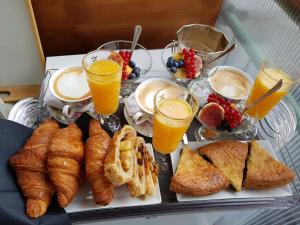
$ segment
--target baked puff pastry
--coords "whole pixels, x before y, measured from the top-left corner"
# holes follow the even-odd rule
[[[137,197],[145,195],[146,191],[146,183],[145,162],[145,155],[147,150],[146,148],[144,139],[140,137],[137,137],[134,147],[135,154],[134,155],[134,162],[135,162],[133,166],[133,177],[128,183],[128,188],[131,196],[133,197]]]
[[[147,198],[156,194],[156,185],[158,182],[158,171],[159,167],[157,163],[156,164],[153,158],[149,153],[148,151],[145,151],[145,166],[146,184],[146,189],[145,198]]]
[[[136,131],[132,126],[125,125],[124,127],[114,134],[112,141],[111,146],[106,156],[105,161],[105,175],[111,182],[115,186],[119,186],[126,183],[131,180],[133,176],[134,164],[134,146],[137,136]]]

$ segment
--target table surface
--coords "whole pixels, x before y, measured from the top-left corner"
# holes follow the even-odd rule
[[[166,165],[160,170],[159,177],[159,183],[161,192],[162,202],[161,204],[148,206],[106,209],[88,211],[72,213],[69,214],[73,222],[85,222],[97,220],[106,220],[144,216],[144,217],[168,214],[211,211],[238,210],[245,210],[262,207],[263,208],[282,207],[275,198],[269,199],[232,199],[213,201],[209,201],[178,202],[175,194],[169,190],[170,179],[172,175],[172,167],[169,155],[162,155],[156,152],[155,153],[155,160],[161,165]],[[149,50],[153,60],[151,71],[141,78],[136,82],[141,82],[145,79],[148,79],[154,77],[163,77],[168,79],[172,79],[162,64],[161,59],[161,55],[162,49],[156,50]],[[47,57],[46,62],[46,71],[50,69],[59,69],[66,66],[77,65],[81,65],[81,60],[84,55],[70,55],[68,56]],[[187,133],[189,141],[194,141],[194,132],[200,125],[198,121],[194,120],[191,125]],[[118,114],[122,124],[126,123],[123,113],[123,107],[119,107]],[[293,203],[286,200],[284,207],[287,207]],[[151,138],[145,138],[146,142],[151,143]],[[82,118],[83,122],[89,118]]]

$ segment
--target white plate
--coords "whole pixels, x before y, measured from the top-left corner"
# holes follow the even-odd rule
[[[112,201],[109,205],[105,206],[100,206],[94,203],[94,199],[93,199],[91,190],[89,185],[86,181],[86,184],[80,188],[79,192],[76,197],[69,206],[65,208],[66,212],[70,213],[75,212],[91,210],[114,208],[121,207],[126,207],[139,206],[159,204],[161,203],[161,196],[160,191],[159,184],[156,185],[156,195],[146,199],[139,198],[135,198],[131,197],[126,185],[123,185],[115,189],[115,193],[114,197]],[[153,149],[151,144],[146,144],[149,154],[153,157]]]
[[[152,137],[153,131],[152,124],[146,121],[143,123],[138,125],[134,122],[133,118],[129,115],[125,106],[124,107],[124,114],[125,118],[129,125],[136,129],[137,132],[147,137]]]
[[[246,198],[254,198],[275,197],[279,197],[292,196],[292,192],[289,186],[290,185],[286,185],[281,187],[272,189],[264,190],[252,190],[244,189],[240,192],[236,192],[228,189],[211,195],[203,196],[192,196],[176,193],[177,199],[179,201],[187,201],[210,200],[221,200],[225,199]],[[173,170],[174,175],[176,170],[176,169],[182,147],[180,146],[176,151],[171,154],[171,159]],[[259,144],[271,154],[271,156],[277,159],[276,155],[275,155],[271,145],[268,141],[260,140]],[[207,144],[207,142],[189,142],[189,146],[192,150],[196,150],[198,148]]]

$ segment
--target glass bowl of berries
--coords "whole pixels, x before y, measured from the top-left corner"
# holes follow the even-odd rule
[[[247,115],[244,111],[246,105],[244,101],[237,102],[233,103],[231,100],[227,99],[216,93],[212,93],[208,95],[206,103],[202,107],[198,112],[196,116],[197,120],[203,125],[199,129],[195,131],[195,137],[197,141],[206,140],[214,140],[230,138],[230,136],[233,136],[243,140],[247,140],[252,139],[256,129],[255,125],[257,121],[257,117]],[[247,132],[251,133],[251,137],[247,135]]]
[[[129,96],[134,90],[133,83],[138,80],[141,76],[145,75],[150,69],[152,65],[152,59],[151,55],[147,49],[138,43],[132,55],[131,51],[132,41],[118,40],[116,41],[112,41],[102,45],[97,49],[106,49],[117,52],[121,56],[123,60],[122,77],[121,89],[120,94],[120,99],[121,101],[125,98]]]
[[[196,79],[203,78],[203,72],[205,68],[203,68],[203,64],[199,52],[196,52],[194,49],[186,47],[193,44],[189,41],[173,41],[165,47],[162,53],[161,58],[163,65],[174,79],[176,83],[182,86],[188,86],[192,80]],[[201,45],[203,50],[203,51],[210,52],[212,51],[200,43],[197,43],[197,46]]]

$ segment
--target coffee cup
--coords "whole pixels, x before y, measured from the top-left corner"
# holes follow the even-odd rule
[[[213,90],[213,91],[222,96],[234,102],[238,102],[244,100],[246,100],[253,84],[253,80],[250,75],[243,71],[237,68],[230,66],[219,66],[212,69],[213,73],[208,79],[210,86]]]
[[[51,92],[55,99],[51,105],[55,107],[60,109],[62,114],[66,117],[68,121],[74,122],[84,112],[88,110],[91,106],[91,95],[86,76],[82,67],[80,66],[70,66],[57,70],[51,77],[49,81],[49,88]]]
[[[172,86],[178,86],[178,85],[169,80],[161,78],[153,78],[145,81],[140,84],[137,88],[135,94],[136,101],[141,111],[137,112],[133,117],[134,123],[139,124],[145,121],[145,120],[152,121],[152,117],[154,113],[154,97],[157,92],[163,88],[169,87]]]

